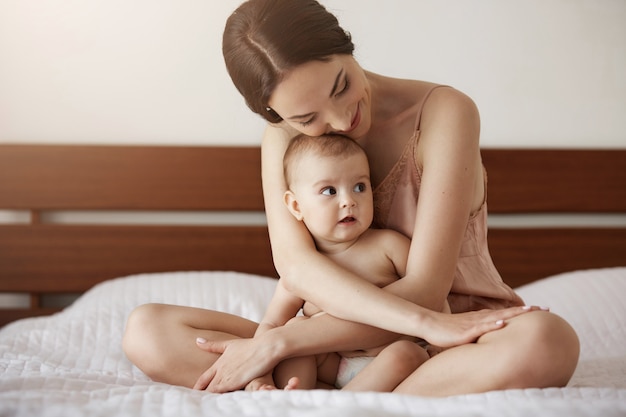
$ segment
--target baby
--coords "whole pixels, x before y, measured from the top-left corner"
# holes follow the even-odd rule
[[[288,190],[284,195],[284,202],[293,216],[305,224],[315,242],[318,251],[342,266],[378,286],[383,287],[404,276],[410,243],[409,239],[396,231],[385,229],[369,229],[373,219],[373,200],[367,156],[361,147],[351,139],[337,135],[314,137],[301,135],[291,140],[284,156],[284,173]],[[394,343],[372,349],[348,352],[330,353],[284,360],[272,372],[249,383],[246,389],[310,389],[330,386],[355,391],[391,391],[429,357],[425,349],[413,337],[400,337]],[[310,302],[301,299],[288,291],[279,279],[276,291],[256,334],[260,334],[274,327],[286,325],[292,320],[304,320],[324,312]],[[302,308],[303,316],[296,316]]]

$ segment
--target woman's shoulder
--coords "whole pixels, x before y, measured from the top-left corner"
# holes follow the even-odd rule
[[[265,155],[269,152],[274,153],[274,151],[279,152],[281,158],[291,140],[300,133],[284,123],[282,124],[268,124],[263,134],[261,145],[262,150]]]
[[[451,105],[469,108],[475,108],[473,100],[466,94],[450,85],[420,80],[393,78],[386,78],[388,83],[388,90],[392,95],[404,97],[408,101],[416,105],[423,105],[431,108],[445,108]]]
[[[399,107],[411,107],[418,104],[432,89],[437,87],[439,84],[421,80],[383,76],[379,74],[368,73],[370,80],[378,87],[378,91],[382,100],[390,100],[395,103],[400,103]]]
[[[480,118],[477,106],[469,96],[452,87],[446,87],[433,89],[423,104],[419,123],[421,132],[420,139],[422,147],[428,142],[441,143],[441,138],[447,138],[454,141],[459,145],[464,143],[473,146],[477,144],[480,130]]]
[[[263,141],[270,140],[278,140],[289,141],[300,133],[295,129],[285,123],[281,123],[275,124],[268,123],[264,132],[263,137]]]
[[[476,104],[468,95],[453,87],[445,85],[437,85],[429,92],[427,100],[425,100],[423,108],[424,118],[433,117],[443,117],[451,115],[462,116],[477,116],[478,112]]]

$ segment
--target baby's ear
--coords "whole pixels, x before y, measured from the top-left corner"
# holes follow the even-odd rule
[[[298,202],[295,195],[291,190],[287,190],[284,195],[284,202],[290,212],[298,221],[302,221],[303,217],[301,211],[300,211]]]

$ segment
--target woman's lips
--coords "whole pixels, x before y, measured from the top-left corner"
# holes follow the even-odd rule
[[[353,131],[360,123],[361,115],[360,106],[357,106],[357,110],[355,115],[353,119],[350,128],[347,130],[343,132],[346,133]]]

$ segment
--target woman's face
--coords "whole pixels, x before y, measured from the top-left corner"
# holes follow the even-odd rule
[[[297,130],[309,136],[318,136],[324,134],[335,133],[357,139],[366,134],[371,125],[371,92],[364,72],[351,55],[333,55],[329,61],[312,61],[301,65],[289,72],[276,88],[269,101],[270,107],[282,117],[285,122]]]

